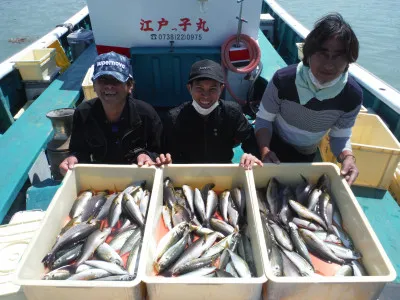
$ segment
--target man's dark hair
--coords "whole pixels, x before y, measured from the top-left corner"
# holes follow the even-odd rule
[[[341,41],[345,48],[345,53],[348,63],[352,63],[357,60],[359,51],[359,43],[357,38],[351,27],[343,18],[339,13],[332,13],[323,17],[316,22],[313,30],[307,35],[303,48],[303,63],[305,66],[309,66],[309,58],[317,51],[321,50],[322,44],[333,37],[334,37]]]

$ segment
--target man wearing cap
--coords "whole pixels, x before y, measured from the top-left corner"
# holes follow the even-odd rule
[[[201,60],[192,65],[187,86],[188,90],[192,97],[193,101],[185,103],[169,111],[164,124],[164,151],[171,154],[172,160],[176,163],[231,163],[233,156],[233,148],[241,143],[245,153],[242,157],[240,164],[246,168],[251,168],[254,163],[262,165],[259,159],[259,152],[253,128],[243,114],[239,105],[235,102],[221,100],[220,97],[224,88],[224,75],[221,66],[212,60]]]
[[[162,130],[162,124],[153,107],[143,101],[134,99],[131,94],[134,86],[130,62],[128,58],[112,51],[98,56],[95,60],[93,77],[94,89],[97,94],[98,98],[83,102],[76,108],[73,118],[73,126],[69,148],[71,155],[60,164],[60,169],[63,174],[77,163],[131,164],[146,165],[153,165],[160,150],[160,138]]]

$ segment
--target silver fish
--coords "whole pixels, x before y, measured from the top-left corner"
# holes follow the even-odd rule
[[[92,280],[111,275],[110,273],[105,270],[101,269],[95,269],[94,268],[87,270],[73,275],[70,277],[66,279],[68,280]]]
[[[289,204],[297,214],[303,218],[314,221],[320,225],[326,230],[327,230],[327,227],[325,223],[319,216],[297,202],[292,200],[289,200]]]
[[[342,228],[343,221],[342,218],[340,211],[336,203],[334,201],[333,204],[333,210],[332,221],[335,226]]]
[[[101,269],[105,270],[111,274],[116,275],[123,275],[128,274],[128,272],[117,265],[112,263],[99,260],[87,260],[86,259],[85,264],[93,267],[94,268]]]
[[[283,252],[291,262],[295,265],[302,276],[311,276],[315,274],[313,266],[311,265],[300,255],[298,253],[289,251],[283,248],[280,248]]]
[[[143,217],[146,218],[147,214],[150,197],[151,193],[147,190],[144,190],[143,196],[142,197],[140,201],[139,208],[141,212]]]
[[[304,228],[313,231],[322,231],[323,229],[324,228],[319,225],[311,222],[311,221],[298,218],[294,217],[292,220],[292,221],[296,226],[300,228]]]
[[[140,211],[139,207],[136,203],[134,199],[130,194],[124,193],[123,195],[123,199],[122,206],[123,208],[126,212],[140,227],[144,227],[144,219]]]
[[[105,228],[102,230],[98,229],[88,236],[83,246],[82,253],[82,254],[75,264],[74,264],[76,267],[85,262],[94,252],[98,247],[100,245],[103,243],[111,232],[111,228]]]
[[[92,192],[88,191],[83,191],[74,202],[69,214],[70,218],[75,218],[80,215],[81,215],[88,201],[92,198],[93,194]]]
[[[330,180],[327,174],[322,174],[318,180],[316,186],[319,190],[320,189],[325,192],[330,191],[331,183],[330,185]]]
[[[352,240],[348,234],[340,227],[333,225],[331,227],[335,235],[339,237],[345,247],[350,249],[354,249],[354,244]]]
[[[238,273],[235,269],[235,268],[233,264],[231,260],[226,266],[225,271],[230,274],[231,274],[233,278],[234,277],[238,278],[240,277]]]
[[[235,239],[237,238],[238,233],[233,233],[224,238],[220,241],[206,250],[202,256],[203,257],[210,257],[215,255],[230,247]]]
[[[222,239],[225,238],[225,235],[219,232],[215,231],[212,230],[206,227],[196,225],[192,224],[190,224],[190,230],[196,234],[196,235],[201,236],[210,235],[208,234],[216,233],[218,234],[218,238]]]
[[[202,237],[200,238],[196,241],[188,248],[183,253],[170,269],[173,273],[176,268],[181,265],[191,260],[198,258],[209,248],[213,245],[217,238],[217,234],[211,234],[211,235],[207,237],[208,238]]]
[[[44,275],[42,279],[47,280],[63,280],[69,278],[73,273],[73,268],[69,265],[65,266],[63,266],[48,273]]]
[[[290,200],[294,200],[294,196],[289,187],[287,186],[283,189],[282,196],[282,207],[279,213],[279,219],[281,220],[282,224],[287,225],[288,223],[292,218],[292,211],[289,207],[288,202]]]
[[[251,244],[250,240],[247,236],[243,234],[242,237],[244,248],[246,261],[248,265],[252,276],[255,276],[257,271],[256,272],[255,262],[254,258]]]
[[[314,187],[313,185],[309,183],[307,179],[303,176],[301,174],[302,182],[298,185],[296,187],[296,198],[299,203],[303,205],[305,205]]]
[[[134,279],[135,277],[131,275],[127,274],[123,275],[114,275],[105,277],[97,278],[99,279],[94,279],[94,281],[130,281]]]
[[[293,249],[293,245],[289,236],[287,232],[282,228],[278,225],[271,221],[270,220],[270,224],[269,224],[273,231],[275,236],[276,241],[283,247],[290,251],[294,250]]]
[[[235,228],[228,224],[223,221],[216,218],[211,218],[210,221],[211,228],[215,230],[220,232],[225,235],[228,235],[234,232],[235,230]]]
[[[181,239],[185,231],[189,228],[189,224],[185,222],[182,222],[175,227],[162,237],[157,246],[156,253],[156,260],[157,260],[174,244]]]
[[[184,222],[190,222],[191,217],[190,214],[184,207],[177,203],[175,203],[172,208],[171,217],[172,215],[172,222],[174,227],[178,225],[179,223]]]
[[[141,248],[139,244],[136,244],[131,250],[126,264],[126,268],[128,272],[129,275],[136,276],[139,260],[140,248]]]
[[[80,273],[87,270],[92,269],[94,268],[90,266],[85,264],[82,264],[80,265],[76,268],[75,274]]]
[[[215,186],[215,184],[213,183],[208,183],[204,185],[201,190],[201,194],[203,201],[204,199],[204,204],[206,204],[206,202],[205,202],[207,198],[208,192],[210,190],[214,188]]]
[[[119,193],[114,199],[110,207],[108,215],[108,226],[112,228],[116,225],[121,215],[122,211],[122,201],[123,193]]]
[[[115,235],[109,243],[109,246],[113,248],[115,251],[119,251],[125,243],[127,239],[131,236],[134,231],[138,231],[140,229],[138,228],[131,228],[129,229],[128,229]]]
[[[221,193],[219,203],[219,207],[221,214],[222,217],[225,222],[228,222],[228,206],[229,202],[230,192],[229,190],[226,190]]]
[[[130,251],[136,244],[141,242],[142,231],[139,229],[138,229],[132,233],[123,245],[120,250],[119,255],[122,256]]]
[[[244,259],[243,259],[235,253],[228,249],[229,255],[230,253],[231,260],[235,269],[241,278],[251,278],[252,276],[248,265]]]
[[[362,257],[360,253],[344,247],[334,244],[325,242],[325,243],[333,252],[336,256],[345,260],[356,260],[361,258]]]
[[[215,272],[216,277],[223,278],[230,278],[235,277],[232,274],[227,272],[220,269],[216,269]]]
[[[299,233],[303,238],[309,251],[315,255],[321,258],[341,265],[344,264],[344,260],[336,256],[328,246],[322,241],[312,232],[308,230],[304,229],[299,229]]]
[[[246,205],[246,200],[244,190],[240,188],[236,187],[232,189],[230,194],[238,212],[240,217],[243,218]]]
[[[52,248],[50,252],[44,257],[42,261],[46,266],[51,266],[54,261],[56,252],[66,246],[70,245],[83,239],[87,237],[99,227],[99,224],[91,222],[92,223],[81,223],[71,228],[60,237]]]
[[[211,265],[215,262],[216,258],[216,256],[212,256],[208,257],[201,257],[187,262],[174,269],[174,274],[172,275],[176,276],[191,272],[201,268],[206,267]]]
[[[293,277],[300,277],[301,275],[298,269],[290,259],[283,253],[281,253],[282,258],[283,274],[284,276]]]
[[[228,214],[228,223],[235,227],[237,226],[239,218],[239,213],[236,208],[231,197],[229,197],[228,200],[228,206],[227,210]]]
[[[266,198],[268,203],[269,209],[272,215],[276,216],[278,213],[278,209],[279,209],[278,205],[279,193],[279,184],[277,180],[273,177],[269,180],[266,193]]]
[[[185,196],[191,212],[192,216],[193,216],[195,212],[194,207],[194,192],[193,188],[188,185],[182,185],[183,192]]]
[[[334,234],[330,234],[324,231],[314,231],[314,233],[317,237],[326,242],[334,243],[337,244],[341,244],[341,240],[335,235]]]
[[[314,211],[315,207],[317,204],[319,200],[319,198],[322,193],[321,189],[315,188],[311,193],[308,200],[308,207],[307,207],[310,211]]]
[[[296,250],[311,266],[312,264],[312,263],[307,247],[304,242],[303,240],[300,236],[298,230],[298,228],[294,223],[290,222],[289,223],[290,235]]]
[[[203,222],[206,220],[206,216],[205,207],[204,201],[201,193],[199,189],[195,188],[194,205],[199,217],[200,217],[200,221]]]
[[[168,206],[170,209],[172,208],[173,204],[177,202],[176,200],[174,187],[170,178],[167,177],[164,181],[163,188],[163,198],[164,204]]]
[[[198,269],[194,271],[187,273],[184,274],[179,276],[180,277],[200,277],[208,275],[212,273],[216,270],[216,267],[206,267],[204,268]]]
[[[349,265],[343,265],[335,274],[335,276],[353,276],[353,270],[351,266]]]
[[[96,220],[103,220],[108,217],[111,206],[115,198],[117,197],[118,193],[113,193],[113,194],[106,196],[106,201],[102,207],[100,211],[96,217]]]
[[[352,261],[351,264],[353,270],[354,276],[368,276],[368,273],[364,267],[360,262],[356,261]]]
[[[271,245],[270,261],[270,265],[272,272],[275,276],[282,276],[283,270],[283,264],[281,251],[279,249],[276,243],[274,241]]]
[[[67,252],[57,259],[55,261],[53,265],[52,264],[52,269],[56,269],[68,264],[80,256],[82,249],[83,244],[81,243],[82,244],[78,244],[73,248],[71,249]]]
[[[206,217],[205,224],[208,228],[209,227],[208,225],[212,216],[213,216],[217,208],[218,202],[218,197],[216,193],[212,190],[210,189],[207,194],[206,203]]]
[[[320,216],[324,221],[328,228],[330,228],[332,224],[332,220],[329,215],[328,212],[328,207],[330,203],[330,195],[327,193],[325,192],[321,194],[319,198],[319,214]]]
[[[189,233],[188,231],[183,234],[183,235],[181,239],[166,251],[158,261],[154,263],[154,267],[158,274],[162,272],[178,259],[180,255],[184,252],[187,242]]]
[[[101,192],[94,196],[87,202],[85,207],[82,213],[81,217],[82,223],[90,219],[88,218],[96,218],[103,206],[107,199],[106,197],[107,193],[105,192]]]
[[[165,226],[170,230],[172,230],[173,226],[172,225],[171,213],[169,208],[167,207],[169,206],[164,205],[162,208],[162,215]]]
[[[102,243],[96,250],[96,254],[98,258],[100,258],[105,261],[116,264],[120,266],[123,266],[123,261],[119,254],[109,245],[106,243]]]

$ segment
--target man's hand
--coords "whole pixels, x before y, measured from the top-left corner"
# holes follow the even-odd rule
[[[251,170],[254,164],[256,164],[262,166],[263,166],[262,162],[256,157],[251,154],[244,153],[241,158],[240,165],[241,166],[247,170]]]
[[[165,154],[160,154],[159,157],[156,158],[156,165],[158,166],[170,164],[172,163],[172,159],[170,154],[168,152],[167,154],[163,155]]]
[[[348,183],[349,185],[353,184],[357,177],[358,177],[359,171],[355,163],[355,159],[353,155],[347,155],[343,161],[342,163],[341,174],[345,179]]]
[[[280,162],[280,161],[277,156],[273,151],[268,150],[263,156],[262,154],[262,161],[265,163],[272,163],[279,164]]]
[[[64,177],[68,170],[69,170],[73,169],[74,165],[78,163],[78,159],[74,156],[69,156],[60,163],[59,168],[60,172]]]
[[[138,155],[137,160],[137,164],[139,167],[144,166],[151,166],[155,164],[153,160],[145,153],[141,153],[143,154]]]

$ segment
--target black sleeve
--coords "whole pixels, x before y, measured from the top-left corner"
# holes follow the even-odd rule
[[[259,158],[260,158],[259,148],[257,142],[255,135],[254,129],[249,122],[242,112],[240,107],[232,110],[233,118],[235,123],[233,128],[236,129],[234,138],[236,143],[241,143],[241,147],[245,153],[249,153]]]
[[[157,113],[152,106],[139,100],[134,101],[140,102],[137,106],[141,118],[143,123],[144,137],[144,145],[139,146],[139,145],[135,148],[130,150],[126,156],[129,163],[137,163],[137,158],[140,154],[145,153],[154,161],[158,156],[161,151],[161,138],[163,130],[163,126],[159,117]]]
[[[70,155],[73,155],[77,157],[79,163],[89,163],[91,162],[90,158],[89,147],[86,142],[83,127],[84,129],[84,125],[79,111],[75,110],[73,117],[73,121],[72,130],[69,147]]]

